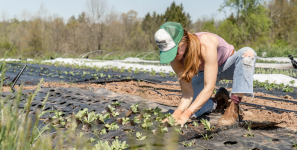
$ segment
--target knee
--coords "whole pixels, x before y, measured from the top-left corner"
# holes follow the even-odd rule
[[[247,49],[247,50],[243,52],[242,56],[243,62],[244,65],[248,68],[254,67],[255,59],[256,61],[256,56],[257,56],[254,50],[252,49]]]
[[[255,51],[251,49],[246,50],[243,54],[243,57],[255,57]]]

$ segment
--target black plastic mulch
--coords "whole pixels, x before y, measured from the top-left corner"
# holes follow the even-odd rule
[[[200,119],[193,120],[200,124],[196,127],[191,123],[187,123],[187,128],[183,128],[179,138],[178,149],[251,149],[255,148],[262,149],[290,149],[293,144],[291,141],[297,141],[297,135],[292,131],[285,129],[279,129],[275,126],[278,123],[262,122],[250,122],[250,126],[253,130],[251,131],[254,137],[243,137],[243,135],[251,133],[247,129],[247,123],[243,122],[237,123],[233,126],[221,127],[216,126],[213,131],[206,131],[203,126],[199,121]],[[45,110],[61,110],[66,116],[71,113],[75,113],[87,107],[89,111],[94,111],[97,113],[101,113],[105,111],[107,106],[117,101],[123,101],[120,108],[116,109],[121,113],[118,117],[107,120],[106,123],[117,122],[116,118],[122,118],[129,109],[132,104],[140,103],[139,107],[141,110],[145,109],[158,107],[162,109],[163,112],[171,112],[176,108],[171,106],[161,105],[156,103],[136,96],[127,95],[114,93],[106,89],[102,88],[92,90],[90,89],[68,88],[42,88],[40,92],[38,92],[32,103],[29,114],[34,115],[37,108],[41,108],[46,95],[49,91],[49,98],[45,103]],[[155,130],[159,125],[157,121],[155,121],[153,127],[147,130],[140,127],[140,123],[135,126],[123,125],[116,123],[121,127],[117,130],[112,130],[105,134],[100,136],[101,139],[113,141],[117,135],[120,141],[127,141],[130,146],[130,148],[143,147],[147,144],[149,144],[153,147],[162,149],[164,146],[169,144],[172,137],[172,133],[173,127],[168,127],[170,133],[160,134]],[[208,120],[212,125],[216,125],[216,123],[221,114],[217,113],[211,113],[213,114],[201,116]],[[96,129],[100,130],[104,126],[101,124],[97,125],[93,124],[91,130],[84,133],[90,138],[98,139],[93,130]],[[136,132],[140,132],[144,135],[148,137],[146,140],[135,142],[135,136]],[[182,143],[185,141],[186,143],[195,140],[195,145],[188,147],[184,147]],[[23,109],[26,102],[26,98],[23,97],[19,107]],[[5,92],[0,96],[4,97],[13,96],[13,93]],[[52,113],[42,116],[42,120],[54,115],[55,114]],[[204,140],[202,135],[206,135],[213,137],[209,140]],[[24,90],[22,94],[26,94],[34,92],[34,90]],[[81,132],[82,124],[77,127],[77,133]],[[129,118],[133,118],[140,114],[134,114]],[[154,119],[153,114],[151,119]]]

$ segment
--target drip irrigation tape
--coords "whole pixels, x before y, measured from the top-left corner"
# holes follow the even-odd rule
[[[255,109],[266,110],[268,109],[260,108],[248,108],[244,109],[245,111],[251,109]],[[269,110],[270,111],[274,112],[278,114],[283,114],[279,112],[278,111],[270,110]]]
[[[297,114],[297,111],[283,109],[272,107],[261,105],[248,103],[242,102],[240,102],[241,105],[245,105],[250,106],[261,108],[265,107],[267,110],[271,110],[281,112],[281,113],[284,112],[289,112],[287,113],[293,112]]]
[[[179,86],[179,84],[178,84],[162,83],[161,81],[146,79],[140,79],[135,78],[131,79],[120,79],[108,80],[104,81],[100,80],[102,81],[98,80],[84,81],[75,81],[78,83],[95,83],[100,84],[105,83],[118,82],[122,82],[137,81],[141,81],[149,83],[152,83],[166,85],[174,85]]]
[[[254,96],[254,98],[259,98],[273,101],[279,101],[291,103],[297,104],[297,101],[286,100],[282,99],[273,98],[258,96]]]

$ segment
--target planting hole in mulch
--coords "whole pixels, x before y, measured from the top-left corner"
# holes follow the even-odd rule
[[[225,144],[223,145],[233,145],[239,143],[236,141],[227,141],[223,143]]]

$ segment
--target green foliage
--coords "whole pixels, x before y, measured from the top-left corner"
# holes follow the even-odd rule
[[[138,103],[134,105],[131,105],[131,109],[133,113],[137,113],[138,112],[138,108],[139,104]]]
[[[182,4],[178,5],[175,4],[175,2],[172,2],[170,6],[170,7],[167,8],[163,16],[163,17],[165,21],[166,22],[170,21],[175,22],[179,22],[184,28],[189,27],[187,26],[191,23],[190,19],[190,15],[188,13],[184,12],[184,9]]]
[[[146,139],[146,136],[142,136],[142,133],[138,132],[136,132],[136,140],[142,140]]]
[[[95,120],[96,120],[97,117],[96,116],[95,112],[93,111],[89,113],[88,114],[87,116],[89,117],[85,117],[84,120],[85,122],[89,124]]]
[[[184,147],[189,147],[195,145],[195,140],[194,140],[187,142],[185,141],[181,143]]]
[[[105,124],[105,127],[109,128],[107,129],[110,130],[116,130],[120,127],[115,123],[117,122],[114,122],[110,124]]]

